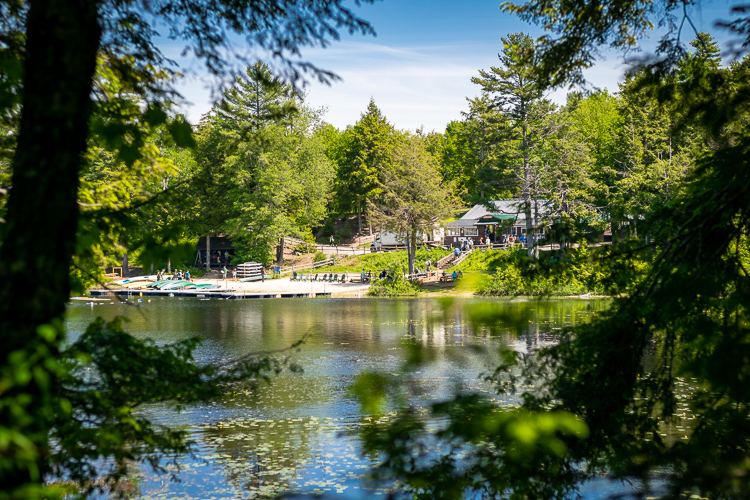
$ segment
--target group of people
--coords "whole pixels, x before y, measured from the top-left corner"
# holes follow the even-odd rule
[[[473,240],[467,239],[460,243],[460,245],[454,248],[454,254],[457,258],[462,253],[467,253],[473,248],[474,244]]]
[[[166,270],[162,269],[161,271],[157,271],[156,277],[157,281],[165,280],[177,280],[192,281],[189,269],[184,271],[177,268],[171,277],[166,277]]]
[[[525,235],[522,234],[518,236],[516,236],[512,235],[502,235],[500,241],[502,244],[506,243],[512,246],[516,244],[525,244],[526,240]]]

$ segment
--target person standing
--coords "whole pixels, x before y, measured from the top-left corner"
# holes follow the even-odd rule
[[[263,284],[265,280],[265,270],[263,265],[261,268],[261,278]]]
[[[227,276],[228,271],[226,267],[226,266],[224,266],[221,272],[222,273],[222,277],[226,286]]]
[[[235,266],[232,271],[232,273],[233,281],[237,282],[237,269]]]
[[[188,269],[185,274],[185,279],[190,282],[192,281],[191,279],[190,270]]]
[[[331,246],[334,246],[335,242],[335,239],[332,233],[329,238],[329,242]]]

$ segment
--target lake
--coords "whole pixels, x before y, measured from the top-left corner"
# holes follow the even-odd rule
[[[498,362],[501,346],[528,353],[554,341],[557,328],[582,322],[607,305],[601,300],[385,299],[308,299],[212,300],[165,298],[136,303],[74,303],[68,307],[67,326],[72,337],[80,334],[97,315],[109,320],[120,315],[129,319],[124,328],[133,334],[166,343],[198,335],[206,339],[196,353],[199,362],[226,360],[257,351],[282,349],[305,337],[305,343],[292,358],[305,369],[302,374],[284,373],[254,393],[241,391],[213,403],[188,408],[179,413],[162,405],[145,410],[158,422],[187,429],[197,444],[195,457],[178,457],[179,469],[172,467],[179,483],[143,468],[137,478],[143,498],[249,498],[280,493],[327,494],[349,499],[384,495],[387,491],[366,481],[367,470],[374,464],[360,455],[356,432],[363,417],[356,402],[348,393],[348,387],[362,370],[376,370],[398,374],[406,353],[404,341],[420,342],[435,359],[418,372],[421,395],[410,402],[419,407],[459,391],[492,392],[479,375],[492,371]],[[587,499],[613,493],[608,485],[586,490]],[[515,404],[514,400],[492,395],[499,404]]]

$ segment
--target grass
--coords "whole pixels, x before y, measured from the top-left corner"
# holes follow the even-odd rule
[[[407,269],[408,265],[407,258],[407,254],[405,250],[391,252],[381,252],[362,255],[346,256],[342,258],[333,266],[322,267],[317,269],[318,272],[337,272],[358,273],[363,270],[368,271],[375,272],[381,269]],[[447,250],[439,249],[430,249],[418,248],[416,255],[416,267],[425,268],[425,262],[428,258],[433,260],[433,268],[437,261],[449,253]]]

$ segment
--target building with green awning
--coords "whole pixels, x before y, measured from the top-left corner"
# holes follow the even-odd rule
[[[498,241],[501,235],[511,235],[518,236],[526,234],[526,214],[524,208],[523,200],[493,200],[485,204],[477,204],[459,219],[447,224],[444,244],[451,246],[459,245],[464,241],[471,239],[476,243],[489,232],[491,241]],[[538,218],[532,206],[532,217],[535,222],[534,227],[540,226],[541,218],[548,212],[546,208],[549,203],[545,200],[538,200],[540,216]]]

